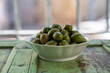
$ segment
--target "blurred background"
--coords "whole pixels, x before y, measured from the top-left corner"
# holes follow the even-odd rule
[[[110,39],[110,35],[109,31],[110,31],[109,25],[110,21],[109,22],[110,15],[109,17],[110,9],[110,1],[108,0],[0,0],[0,40],[4,40],[11,39],[15,40],[17,35],[18,36],[22,37],[20,39],[24,39],[23,37],[26,37],[36,33],[40,30],[45,26],[49,26],[55,23],[62,25],[62,27],[66,24],[72,24],[74,28],[74,29],[78,29],[82,33],[90,35],[93,39]],[[107,21],[107,17],[108,19],[108,24]],[[79,7],[79,11],[78,13],[78,9]],[[79,16],[78,14],[79,12]]]

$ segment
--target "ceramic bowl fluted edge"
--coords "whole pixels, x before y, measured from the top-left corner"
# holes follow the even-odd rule
[[[30,44],[32,47],[32,48],[39,56],[41,58],[48,61],[67,61],[72,60],[78,57],[83,50],[84,49],[85,49],[89,42],[89,41],[86,42],[78,44],[68,45],[61,46],[49,45],[45,45],[37,44],[30,42]],[[32,38],[33,37],[29,38],[32,39]]]

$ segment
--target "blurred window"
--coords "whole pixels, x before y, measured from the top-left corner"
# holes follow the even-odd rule
[[[78,27],[76,26],[77,12],[77,0],[19,0],[20,20],[21,18],[21,30],[39,30],[43,27],[46,26],[56,23],[62,24],[60,25],[64,26],[66,24],[71,24],[75,27],[74,28]],[[106,30],[107,26],[105,25],[107,24],[106,22],[107,4],[107,0],[79,0],[80,2],[80,6],[81,20],[79,28],[80,26],[80,31],[86,33],[102,32]],[[13,0],[0,0],[0,30],[15,30],[15,20],[16,16],[14,16],[14,4]],[[52,23],[50,24],[46,23],[49,21]],[[51,18],[46,18],[49,16]],[[109,2],[110,4],[110,1],[108,0]],[[110,14],[110,11],[109,12]]]

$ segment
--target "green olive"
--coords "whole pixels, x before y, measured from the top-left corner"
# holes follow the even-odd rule
[[[70,45],[82,43],[87,41],[86,40],[77,30],[72,30],[73,28],[71,24],[66,24],[62,30],[62,27],[58,24],[54,24],[52,25],[50,26],[52,27],[48,27],[48,26],[43,28],[40,32],[35,35],[35,39],[34,37],[31,42],[38,44],[51,45],[61,45],[59,46],[65,45],[69,45],[70,43]]]
[[[41,34],[39,33],[38,32],[35,36],[35,38],[40,38]]]
[[[58,24],[54,24],[50,27],[52,28],[56,28],[60,30],[62,29],[60,25]]]
[[[49,36],[51,39],[54,33],[59,31],[59,29],[55,28],[51,29],[48,33]]]
[[[64,29],[68,31],[69,32],[73,30],[71,29],[73,29],[71,24],[66,24],[64,27]]]
[[[69,42],[70,44],[70,39],[69,35],[64,35],[63,38],[63,40],[65,40]]]
[[[71,41],[78,43],[82,43],[86,41],[86,39],[79,33],[75,33],[71,35]]]
[[[49,41],[44,45],[57,45],[58,43],[56,41],[52,40],[50,41]]]
[[[63,35],[69,35],[69,32],[64,29],[62,29],[61,32]]]
[[[72,30],[71,34],[78,33],[80,33],[76,30]]]
[[[38,38],[34,38],[32,42],[36,44],[40,44],[40,39]]]
[[[49,39],[49,35],[44,33],[45,34],[41,34],[40,39],[41,43],[43,44],[47,43]]]
[[[65,45],[69,45],[69,42],[65,40],[64,40],[60,42],[59,45],[60,46]]]
[[[55,32],[53,35],[53,39],[57,41],[62,41],[63,39],[63,34],[60,32]]]
[[[43,34],[43,31],[38,32],[41,34]]]
[[[86,40],[83,36],[82,38],[82,42],[86,42]]]
[[[45,27],[42,29],[43,33],[48,33],[51,28],[49,27]]]

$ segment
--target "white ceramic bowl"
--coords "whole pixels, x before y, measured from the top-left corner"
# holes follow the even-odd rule
[[[30,44],[33,49],[39,56],[41,58],[45,60],[52,61],[67,61],[72,60],[78,57],[83,50],[85,47],[86,49],[86,45],[87,46],[89,41],[79,44],[69,45],[61,46],[47,45],[33,44],[35,43],[30,42]]]

